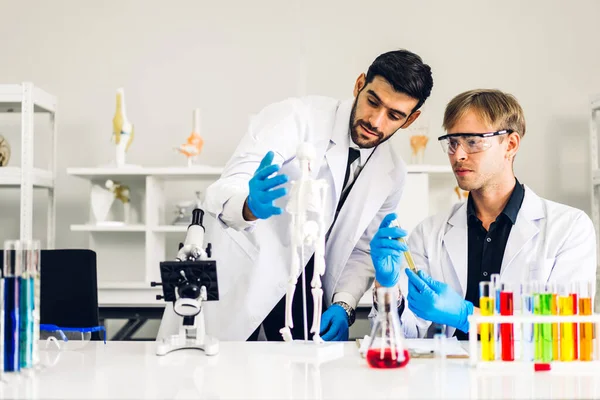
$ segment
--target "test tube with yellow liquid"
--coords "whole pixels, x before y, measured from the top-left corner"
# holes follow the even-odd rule
[[[552,359],[556,361],[560,360],[560,348],[559,344],[560,342],[559,323],[551,323],[552,339]],[[550,315],[559,315],[558,304],[558,284],[555,282],[548,282],[546,285],[546,292],[552,294],[550,306],[551,310]]]
[[[580,339],[579,348],[579,359],[582,361],[593,361],[593,324],[589,322],[579,324],[579,335]],[[592,315],[592,291],[593,289],[592,282],[586,281],[579,281],[577,285],[579,308],[579,315]]]
[[[416,275],[418,272],[418,270],[415,264],[411,253],[409,248],[408,250],[408,244],[406,240],[402,237],[397,239],[399,241],[407,247],[407,251],[403,252],[405,258],[408,266]],[[390,224],[390,227],[399,227],[400,229],[400,225],[397,220],[393,220]]]
[[[573,361],[575,358],[574,349],[575,351],[573,322],[560,322],[560,361]],[[560,316],[573,316],[573,298],[570,293],[569,284],[558,284],[558,310]]]
[[[481,356],[482,361],[495,361],[495,344],[494,323],[482,323],[480,327],[481,351],[482,351]],[[479,307],[480,305],[480,312],[482,316],[492,316],[495,312],[495,289],[491,282],[480,282],[479,286],[480,292]]]

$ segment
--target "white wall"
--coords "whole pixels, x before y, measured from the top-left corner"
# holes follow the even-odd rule
[[[439,135],[444,105],[456,93],[478,87],[498,88],[515,94],[525,109],[529,129],[516,162],[517,177],[543,196],[590,211],[587,104],[590,96],[600,92],[600,2],[595,0],[565,1],[371,1],[198,1],[83,1],[79,0],[19,1],[0,0],[0,83],[30,80],[58,97],[60,110],[57,239],[57,247],[86,247],[88,234],[69,232],[69,225],[87,220],[88,183],[66,175],[66,167],[94,166],[107,162],[114,153],[109,141],[116,87],[125,87],[129,117],[136,126],[136,138],[128,155],[131,162],[146,165],[183,165],[183,159],[171,149],[190,133],[192,108],[201,107],[205,150],[201,162],[221,166],[234,149],[245,128],[248,116],[270,102],[303,93],[350,97],[355,79],[379,53],[402,46],[418,53],[433,67],[435,86],[425,110],[431,121],[431,137]],[[18,236],[18,191],[3,191],[0,197],[0,240]],[[17,116],[0,116],[0,131],[18,148]],[[426,162],[445,163],[446,159],[434,141],[426,151]],[[400,133],[395,141],[408,158],[409,154],[407,135]],[[45,218],[35,224],[36,237],[45,237]],[[173,200],[189,198],[194,189],[173,192]],[[41,195],[36,196],[36,215],[45,215]],[[41,161],[46,128],[39,129]],[[43,126],[44,117],[38,117],[39,126]]]

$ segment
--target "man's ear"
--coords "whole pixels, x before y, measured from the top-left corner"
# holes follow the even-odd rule
[[[361,90],[364,88],[366,81],[366,77],[364,73],[361,73],[358,77],[355,83],[355,85],[353,93],[354,97],[356,98]]]
[[[420,116],[421,112],[422,111],[418,110],[409,115],[409,116],[407,120],[400,128],[401,129],[405,129],[407,128]]]
[[[509,134],[507,138],[508,143],[507,144],[507,153],[506,158],[513,161],[520,146],[520,144],[521,136],[516,132],[512,132],[514,133]]]

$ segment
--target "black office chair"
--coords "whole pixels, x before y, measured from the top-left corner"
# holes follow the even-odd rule
[[[61,249],[57,250],[41,250],[41,289],[40,300],[41,304],[40,317],[40,324],[50,324],[65,327],[87,328],[99,326],[98,295],[97,284],[96,255],[95,251],[84,249]],[[103,339],[103,335],[99,332],[95,332],[91,335],[93,340]],[[3,257],[3,253],[0,249],[0,257]]]

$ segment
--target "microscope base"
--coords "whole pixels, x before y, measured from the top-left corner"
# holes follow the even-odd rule
[[[210,356],[218,354],[219,350],[219,341],[206,335],[204,343],[200,344],[193,339],[181,339],[177,334],[167,339],[157,340],[156,356],[162,356],[174,351],[185,349],[197,349],[205,352],[206,355]]]

